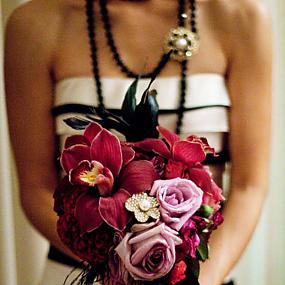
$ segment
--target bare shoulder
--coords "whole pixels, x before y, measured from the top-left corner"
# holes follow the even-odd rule
[[[47,1],[41,0],[32,0],[18,6],[13,12],[9,18],[8,23],[11,23],[15,25],[20,24],[24,24],[26,23],[30,25],[31,30],[33,27],[37,28],[40,26],[46,26],[47,22],[51,25],[53,22],[59,15],[61,4],[60,6],[60,1],[52,0]],[[25,28],[28,25],[24,25]]]
[[[240,11],[240,13],[244,15],[259,16],[264,16],[268,15],[268,11],[265,4],[260,0],[219,0],[220,2],[226,6],[227,3],[228,7],[232,6],[232,11],[236,11],[234,12]]]
[[[6,43],[9,47],[9,49],[15,47],[15,50],[19,45],[24,49],[40,52],[42,54],[51,55],[58,39],[59,31],[63,21],[63,7],[59,0],[32,0],[19,6],[13,11],[8,20],[6,27]]]
[[[29,31],[33,31],[33,29],[37,29],[41,28],[45,30],[55,30],[55,26],[63,23],[65,18],[69,13],[75,9],[81,9],[85,7],[85,0],[32,0],[18,6],[15,10],[14,10],[9,19],[8,24],[11,23],[15,25],[20,24],[20,25],[24,24],[23,28],[29,25]]]
[[[262,27],[270,26],[271,20],[270,12],[267,6],[259,0],[214,0],[215,4],[213,3],[219,10],[219,14],[225,16],[221,18],[226,26],[238,35],[242,35],[246,33],[250,32]]]
[[[85,6],[86,1],[84,0],[61,0],[63,5],[65,5],[70,8],[77,9],[83,9]]]
[[[6,29],[8,33],[18,32],[28,35],[32,36],[36,34],[39,40],[48,40],[56,34],[64,20],[64,16],[66,12],[67,4],[62,0],[32,0],[20,5],[13,11],[8,20]]]
[[[270,55],[270,51],[272,43],[271,18],[271,14],[269,8],[259,0],[209,0],[208,4],[210,13],[212,18],[212,22],[216,28],[216,32],[223,44],[228,60],[229,61],[242,55],[247,58],[249,54],[259,52],[264,55],[266,52]]]

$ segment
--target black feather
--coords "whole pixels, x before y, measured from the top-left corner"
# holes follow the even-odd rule
[[[157,103],[156,98],[157,92],[154,90],[145,92],[143,97],[142,97],[141,101],[137,107],[135,113],[135,120],[129,138],[130,141],[137,141],[142,140],[146,138],[158,138],[158,132],[156,128],[158,124],[158,113],[159,107]]]
[[[131,85],[130,87],[129,87],[124,99],[121,110],[122,112],[122,118],[127,122],[130,124],[132,124],[133,123],[135,118],[136,100],[136,96],[138,81],[138,77]]]
[[[91,113],[66,119],[64,121],[67,125],[77,130],[83,130],[92,122],[97,122],[103,127],[110,130],[111,129],[115,130],[124,135],[127,141],[133,141],[131,142],[142,140],[146,138],[158,138],[158,132],[156,128],[158,124],[158,113],[159,107],[156,98],[157,92],[154,90],[150,90],[151,85],[155,79],[155,77],[150,80],[150,82],[143,94],[140,102],[136,107],[136,94],[138,81],[137,77],[129,88],[125,96],[121,111],[121,116],[112,113],[104,107],[95,107],[90,109]]]
[[[67,124],[67,125],[74,129],[79,130],[83,130],[92,122],[89,120],[87,120],[83,118],[76,117],[73,117],[62,120]]]

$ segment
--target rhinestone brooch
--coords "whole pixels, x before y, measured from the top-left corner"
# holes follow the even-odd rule
[[[126,201],[125,206],[127,210],[134,213],[136,220],[143,223],[147,221],[150,217],[156,220],[160,218],[160,212],[158,208],[159,205],[156,198],[154,197],[149,196],[145,193],[141,193],[139,194],[135,194],[133,195]]]
[[[166,39],[165,44],[165,49],[166,53],[172,51],[171,55],[170,56],[172,59],[180,62],[186,60],[198,52],[199,48],[199,40],[197,34],[192,32],[189,30],[183,27],[177,27],[179,28],[171,29]]]

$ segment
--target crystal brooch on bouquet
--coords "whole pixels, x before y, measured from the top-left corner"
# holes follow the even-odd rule
[[[150,217],[154,219],[159,219],[160,217],[160,212],[158,208],[159,205],[156,198],[148,196],[146,193],[138,193],[140,194],[135,194],[133,195],[126,201],[125,206],[127,210],[134,213],[136,220],[143,223],[147,221]]]

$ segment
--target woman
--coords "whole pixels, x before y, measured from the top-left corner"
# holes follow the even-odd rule
[[[226,108],[214,108],[201,110],[202,113],[185,113],[181,129],[181,135],[192,132],[207,136],[220,151],[226,146],[221,143],[221,135],[229,131],[229,138],[231,165],[230,193],[224,211],[225,222],[215,233],[211,240],[211,259],[202,265],[200,279],[201,285],[220,285],[238,260],[247,244],[257,223],[268,186],[268,178],[271,96],[271,35],[270,22],[267,11],[257,0],[205,0],[197,2],[200,52],[189,60],[186,80],[189,86],[186,96],[186,107],[191,107],[195,97],[199,102],[200,93],[205,105],[214,98],[222,96],[221,100],[213,103],[229,105],[229,98],[232,104],[229,112]],[[22,206],[27,216],[34,225],[56,248],[74,258],[71,252],[62,245],[56,233],[56,216],[53,212],[52,193],[56,186],[58,174],[55,165],[57,150],[55,139],[55,130],[62,138],[70,132],[63,127],[61,121],[63,114],[58,114],[56,125],[50,110],[56,105],[75,103],[97,103],[93,79],[85,12],[83,0],[34,0],[17,9],[10,18],[7,28],[5,63],[7,99],[10,130],[19,173]],[[178,1],[168,0],[161,1],[157,0],[123,1],[109,0],[107,6],[115,42],[126,65],[137,73],[143,73],[153,70],[161,55],[164,39],[170,29],[177,26],[176,14]],[[112,100],[122,100],[117,97],[108,97],[115,92],[116,96],[121,96],[118,86],[123,90],[130,82],[116,65],[106,41],[98,3],[96,0],[94,6],[96,33],[97,53],[106,104],[111,106]],[[172,60],[162,70],[157,81],[158,92],[169,89],[162,86],[179,85],[180,64]],[[216,164],[211,167],[217,181],[221,182],[225,164]],[[175,119],[173,115],[161,117],[161,125],[175,129]],[[192,115],[198,119],[202,117],[210,127],[203,130],[202,124],[190,123]],[[157,99],[162,109],[169,105],[165,94]],[[50,284],[61,284],[64,276],[60,275],[58,282],[54,274]],[[223,119],[210,126],[217,116]],[[53,262],[54,269],[64,267]],[[49,284],[46,276],[43,284]],[[173,109],[178,106],[169,106]]]

